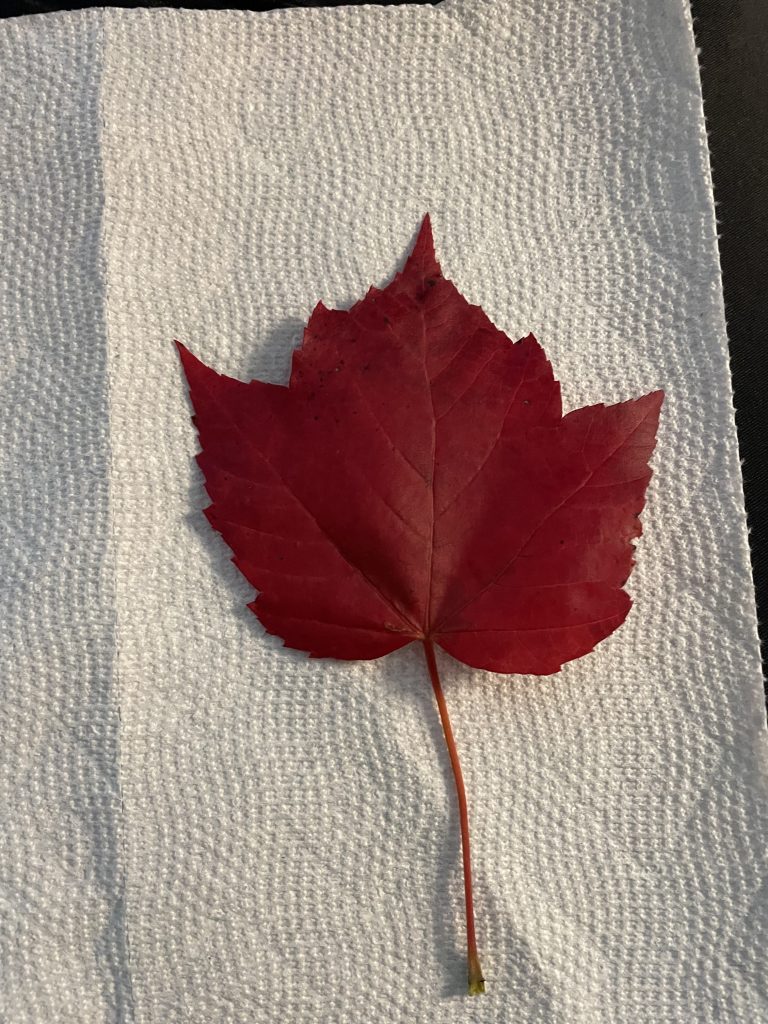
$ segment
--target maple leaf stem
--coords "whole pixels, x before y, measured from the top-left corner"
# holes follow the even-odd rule
[[[466,794],[460,763],[446,703],[439,676],[433,643],[428,637],[423,642],[429,673],[438,708],[455,782],[459,809],[465,897],[468,958],[468,990],[470,995],[477,995],[485,992],[485,984],[478,956],[475,929],[472,889],[470,842]]]

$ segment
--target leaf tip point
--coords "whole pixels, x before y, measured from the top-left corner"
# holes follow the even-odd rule
[[[415,245],[412,253],[427,254],[434,258],[434,241],[430,213],[425,213],[420,225]]]
[[[528,332],[526,335],[513,342],[514,345],[523,345],[532,346],[536,349],[543,351],[543,347],[533,332]],[[549,362],[548,358],[546,362]]]
[[[655,389],[639,396],[633,400],[636,403],[641,404],[655,411],[660,410],[666,397],[666,395],[663,389]]]
[[[174,342],[182,365],[185,371],[194,366],[200,362],[186,346],[182,342],[174,338]]]

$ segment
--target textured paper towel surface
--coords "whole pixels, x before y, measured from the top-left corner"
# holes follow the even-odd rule
[[[0,1018],[4,1024],[114,1020],[115,1007],[123,1004],[127,977],[123,897],[119,860],[118,714],[115,687],[115,574],[110,552],[108,369],[101,232],[103,193],[100,151],[99,87],[102,52],[100,19],[91,15],[8,21],[0,28],[0,352],[0,873]]]
[[[684,3],[447,0],[436,7],[310,9],[264,13],[101,10],[23,19],[2,26],[3,121],[2,421],[3,655],[3,1017],[14,1024],[45,1021],[208,1022],[537,1022],[553,1024],[768,1021],[763,952],[768,930],[766,737],[703,117],[690,19]],[[245,604],[253,595],[206,522],[191,414],[172,339],[176,336],[222,373],[286,382],[291,351],[316,300],[345,306],[400,267],[425,209],[431,212],[443,271],[513,337],[534,331],[552,359],[568,407],[664,389],[668,392],[631,593],[636,604],[626,624],[591,655],[548,678],[494,676],[441,660],[470,800],[479,938],[489,994],[466,999],[458,827],[450,771],[420,652],[414,647],[373,663],[312,662],[266,635]]]

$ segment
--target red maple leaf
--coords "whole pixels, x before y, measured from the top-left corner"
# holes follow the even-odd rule
[[[249,606],[271,634],[314,657],[376,659],[417,640],[423,644],[455,775],[461,815],[471,992],[484,991],[474,932],[466,802],[459,764],[437,670],[435,645],[469,665],[498,672],[548,674],[590,651],[623,622],[632,603],[623,588],[631,571],[660,409],[663,391],[610,406],[594,405],[562,415],[560,388],[542,348],[531,334],[514,344],[441,273],[427,215],[406,266],[385,289],[373,288],[347,311],[315,306],[293,360],[289,386],[241,381],[214,372],[177,342],[189,385],[202,451],[197,457],[212,502],[204,514],[234,552],[233,561],[259,594]]]

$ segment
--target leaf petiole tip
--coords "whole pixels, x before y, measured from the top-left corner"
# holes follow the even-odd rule
[[[472,951],[469,956],[468,971],[468,991],[470,995],[479,995],[485,993],[485,981],[477,954]]]

